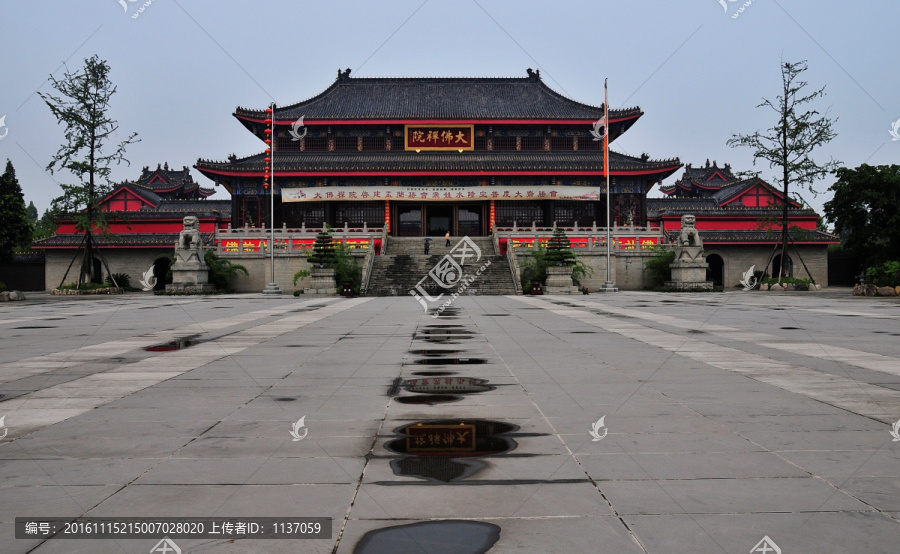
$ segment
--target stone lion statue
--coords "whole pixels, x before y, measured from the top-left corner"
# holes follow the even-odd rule
[[[183,220],[184,229],[180,232],[176,248],[178,250],[182,250],[199,251],[201,246],[202,241],[199,230],[199,219],[195,216],[186,216]]]
[[[683,215],[681,218],[681,229],[678,244],[680,246],[702,246],[702,241],[699,232],[696,227],[696,217],[693,215]]]

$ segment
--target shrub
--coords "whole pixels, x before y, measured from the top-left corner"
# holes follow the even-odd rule
[[[647,275],[653,287],[663,286],[664,283],[671,280],[671,270],[670,266],[675,260],[675,253],[673,249],[665,246],[657,246],[652,249],[656,255],[645,263],[645,267],[647,270]]]
[[[345,244],[341,244],[339,248],[333,250],[335,273],[335,280],[338,286],[342,286],[348,283],[351,285],[354,295],[360,294],[362,272],[362,268],[357,264],[355,259],[350,252],[349,247]]]
[[[292,280],[294,286],[296,286],[298,281],[301,279],[308,277],[310,275],[310,271],[303,269],[305,270],[300,270],[295,273]]]
[[[7,289],[6,284],[2,281],[0,281],[0,291],[6,291]]]
[[[900,285],[900,261],[889,261],[882,264],[868,268],[866,271],[866,282],[879,287],[890,286],[896,286]]]
[[[238,272],[242,272],[246,275],[250,275],[247,270],[243,265],[233,263],[229,260],[220,258],[211,250],[207,250],[204,256],[204,261],[209,267],[209,275],[210,281],[219,290],[232,292],[234,280]]]
[[[113,279],[114,279],[119,288],[126,289],[130,288],[130,276],[126,273],[113,273],[111,277],[107,275],[105,282],[112,287],[113,283]]]
[[[547,260],[547,251],[536,243],[534,248],[530,257],[523,257],[521,265],[521,281],[524,291],[530,291],[532,283],[544,283],[546,279],[546,269],[549,264]]]

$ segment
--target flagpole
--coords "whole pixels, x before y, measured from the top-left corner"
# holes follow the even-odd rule
[[[601,292],[617,292],[618,290],[611,278],[611,205],[609,159],[609,144],[610,126],[608,104],[608,77],[604,82],[604,119],[605,123],[604,136],[604,170],[606,186],[606,281],[599,290]]]
[[[262,292],[267,295],[278,295],[282,294],[281,288],[277,285],[275,275],[275,224],[274,201],[275,190],[274,183],[275,154],[277,138],[277,129],[275,125],[275,104],[273,101],[270,105],[271,114],[269,116],[272,122],[271,125],[272,133],[268,136],[271,141],[269,159],[270,179],[269,183],[270,191],[270,219],[271,231],[269,245],[271,264],[271,281]]]

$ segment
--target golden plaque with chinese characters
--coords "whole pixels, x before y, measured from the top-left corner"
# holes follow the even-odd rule
[[[425,150],[439,151],[462,150],[474,150],[474,125],[405,125],[405,150],[412,150],[416,151]]]

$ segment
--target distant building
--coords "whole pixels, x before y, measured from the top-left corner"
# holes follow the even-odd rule
[[[721,168],[707,160],[705,166],[695,167],[688,163],[681,178],[674,183],[659,188],[669,198],[649,198],[647,202],[647,218],[650,225],[661,227],[671,241],[679,234],[681,216],[687,214],[695,215],[714,283],[732,288],[752,264],[758,271],[763,269],[776,244],[780,243],[783,193],[757,177],[743,178],[734,175],[728,163]],[[794,201],[789,201],[789,219],[793,242],[817,283],[827,285],[827,245],[839,243],[839,237],[817,230],[818,214]],[[788,248],[788,273],[798,277],[808,277],[793,249]],[[780,251],[775,253],[768,272],[772,275],[779,273],[781,265]]]
[[[164,279],[184,217],[192,214],[199,218],[201,232],[210,244],[217,228],[225,228],[231,220],[231,200],[209,200],[215,189],[204,188],[194,181],[187,166],[177,171],[165,165],[152,170],[145,166],[138,180],[121,183],[99,203],[101,210],[110,212],[109,233],[94,236],[113,273],[128,273],[132,286],[137,286],[141,275],[154,265],[160,286]],[[35,242],[32,248],[46,252],[46,289],[53,289],[59,285],[82,240],[83,233],[77,232],[73,221],[63,219],[59,224],[55,235]],[[77,278],[77,267],[65,279],[73,283]],[[98,256],[94,262],[101,268],[104,279],[107,273]]]

